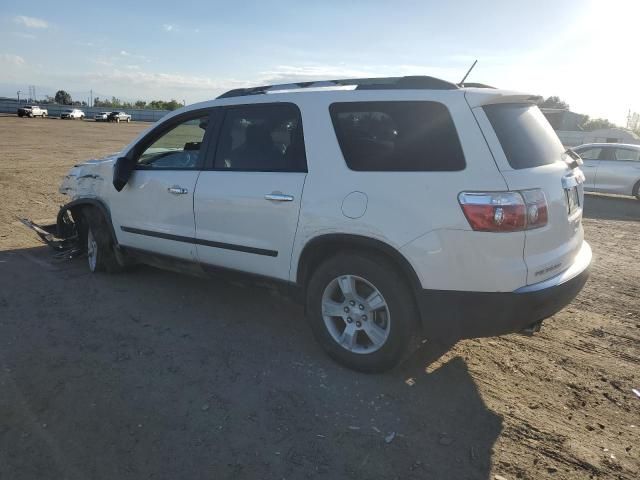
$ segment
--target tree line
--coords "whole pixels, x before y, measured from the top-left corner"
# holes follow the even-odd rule
[[[134,102],[122,101],[118,98],[112,95],[111,99],[102,99],[96,96],[93,100],[93,107],[120,109],[145,109],[174,110],[180,108],[183,104],[174,99],[168,101],[160,100],[155,100],[148,102],[143,100],[139,100]],[[54,97],[46,96],[44,103],[53,103],[72,106],[89,106],[86,101],[74,101],[69,93],[64,90],[58,90]]]
[[[585,131],[593,131],[598,129],[611,128],[615,128],[618,126],[604,118],[590,118],[589,115],[579,114],[575,114],[579,117],[577,122],[580,128]],[[537,105],[541,108],[554,108],[564,110],[570,110],[570,105],[559,97],[557,96],[549,96]]]

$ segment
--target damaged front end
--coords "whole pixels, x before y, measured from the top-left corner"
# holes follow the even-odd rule
[[[81,246],[78,224],[74,222],[71,213],[63,207],[58,214],[58,219],[56,224],[48,225],[39,225],[28,219],[24,218],[19,218],[21,223],[32,230],[37,234],[41,241],[51,247],[55,252],[54,257],[62,259],[69,259],[74,258],[83,253]]]
[[[88,206],[103,208],[101,202],[97,201],[104,188],[104,179],[109,177],[112,167],[118,155],[111,155],[101,159],[90,160],[74,166],[64,178],[59,189],[60,193],[69,197],[71,201],[61,207],[58,213],[56,223],[51,225],[39,225],[29,219],[19,218],[22,224],[34,231],[42,241],[53,249],[57,258],[73,258],[83,253],[81,238],[81,209]]]

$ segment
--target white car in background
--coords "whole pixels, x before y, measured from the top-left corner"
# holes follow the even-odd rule
[[[640,145],[608,143],[594,143],[577,146],[573,150],[580,155],[584,163],[583,168],[586,178],[584,185],[585,190],[596,192],[626,195],[631,195],[640,200]]]
[[[80,119],[80,120],[84,119],[85,115],[85,114],[82,110],[78,109],[66,109],[61,113],[60,118],[63,119]]]
[[[110,113],[112,112],[100,112],[94,116],[95,121],[98,122],[104,122],[108,121]]]

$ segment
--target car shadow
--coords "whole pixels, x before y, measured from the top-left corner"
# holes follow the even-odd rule
[[[303,318],[303,309],[280,295],[256,286],[232,284],[222,279],[203,279],[142,267],[124,275],[89,274],[83,260],[56,262],[45,247],[0,252],[0,382],[4,394],[0,396],[0,478],[24,479],[31,478],[303,478],[319,475],[332,478],[490,478],[492,448],[502,429],[502,418],[487,408],[463,358],[455,357],[426,371],[448,348],[427,345],[394,371],[379,375],[359,374],[334,364],[316,344]]]
[[[585,194],[584,208],[583,213],[584,218],[593,219],[613,220],[634,221],[640,221],[640,201],[634,198],[599,194]]]

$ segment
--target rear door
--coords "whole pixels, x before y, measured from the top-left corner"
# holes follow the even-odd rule
[[[570,169],[565,161],[565,149],[550,125],[537,106],[531,103],[506,103],[486,104],[473,109],[484,132],[497,164],[510,190],[542,189],[548,205],[548,221],[546,226],[526,231],[523,254],[527,269],[527,284],[539,282],[558,274],[570,266],[582,245],[584,235],[582,225],[583,177],[580,171]]]
[[[223,119],[216,134],[217,145],[207,169],[202,172],[198,180],[194,200],[197,254],[201,263],[287,280],[289,276],[291,253],[296,232],[303,188],[307,170],[301,116],[297,106],[287,103],[275,103],[227,107],[223,111]]]
[[[124,246],[187,260],[196,260],[194,239],[195,235],[195,225],[193,211],[193,195],[197,179],[201,170],[211,131],[210,110],[201,110],[181,115],[160,125],[141,140],[134,148],[135,168],[124,190],[112,194],[110,205],[113,223],[119,243]]]

